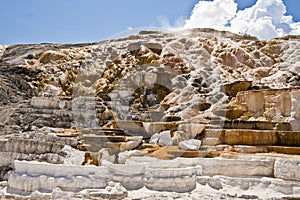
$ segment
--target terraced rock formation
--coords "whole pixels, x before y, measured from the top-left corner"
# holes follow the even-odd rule
[[[300,102],[300,73],[299,58],[300,37],[290,36],[264,41],[252,37],[206,29],[191,29],[166,32],[152,31],[142,31],[138,34],[90,44],[43,44],[0,46],[0,182],[0,195],[8,199],[55,199],[59,198],[88,199],[103,198],[134,199],[176,198],[191,199],[211,198],[244,199],[300,198]]]

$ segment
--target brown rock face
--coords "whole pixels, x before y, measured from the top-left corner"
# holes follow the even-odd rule
[[[144,46],[142,46],[138,51],[135,56],[139,61],[139,64],[143,65],[146,64],[159,64],[158,59],[159,61],[159,55],[155,53],[146,47]]]
[[[298,103],[300,95],[300,91],[298,87],[293,89],[279,89],[254,91],[250,91],[242,92],[238,93],[236,97],[230,104],[231,105],[237,107],[241,105],[245,106],[246,110],[239,116],[236,118],[246,118],[244,119],[250,118],[262,120],[266,121],[285,122],[292,122],[293,130],[299,130],[299,127],[296,123],[299,122],[299,116],[294,113],[299,113],[299,107]]]
[[[214,113],[215,115],[220,116],[226,117],[228,119],[232,120],[240,118],[245,113],[248,111],[248,107],[246,105],[240,104],[235,104],[233,105],[229,105],[226,107],[217,107],[215,112]]]
[[[241,91],[244,91],[249,89],[251,85],[251,82],[249,81],[237,81],[235,82],[230,84],[226,84],[222,87],[224,87],[224,91],[226,95],[231,96],[236,96],[237,93]]]

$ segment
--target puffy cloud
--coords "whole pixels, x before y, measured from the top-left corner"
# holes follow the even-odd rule
[[[237,9],[237,4],[232,0],[215,0],[211,2],[209,1],[201,1],[197,4],[195,6],[192,12],[190,19],[186,20],[185,27],[186,28],[208,28],[206,27],[212,28],[221,29],[235,16]]]
[[[291,27],[292,29],[290,33],[292,35],[299,35],[300,33],[300,22],[295,23],[291,24]]]
[[[285,35],[289,34],[293,31],[299,32],[300,34],[300,29],[296,30],[298,28],[294,26],[293,20],[291,16],[285,16],[286,8],[282,1],[283,0],[257,0],[256,4],[253,6],[244,10],[238,12],[235,18],[231,22],[231,31],[236,32],[244,32],[258,37],[261,39],[267,39],[271,38]]]
[[[262,39],[268,39],[289,34],[300,34],[300,22],[294,22],[292,16],[286,16],[286,8],[282,0],[257,0],[256,4],[249,8],[237,12],[237,4],[232,0],[215,0],[213,1],[201,1],[197,4],[195,6],[189,19],[185,21],[185,28],[205,27],[231,31],[237,33],[244,33],[252,35]]]

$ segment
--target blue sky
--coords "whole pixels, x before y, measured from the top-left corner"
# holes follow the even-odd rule
[[[0,34],[0,44],[37,43],[47,42],[56,43],[69,43],[94,42],[109,38],[131,28],[161,27],[164,21],[168,21],[171,26],[174,26],[179,19],[188,19],[191,15],[194,6],[200,0],[153,0],[149,1],[137,0],[0,0],[0,25],[1,29]],[[300,22],[300,0],[284,0],[287,10],[287,15],[292,15],[295,22]],[[239,10],[252,6],[257,0],[235,0],[238,4]]]

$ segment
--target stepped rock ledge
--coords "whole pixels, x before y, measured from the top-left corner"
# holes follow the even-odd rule
[[[300,36],[289,36],[262,41],[254,37],[209,29],[188,29],[165,32],[157,31],[142,31],[136,34],[95,43],[77,44],[40,44],[0,45],[0,199],[188,199],[296,199],[300,197]]]

